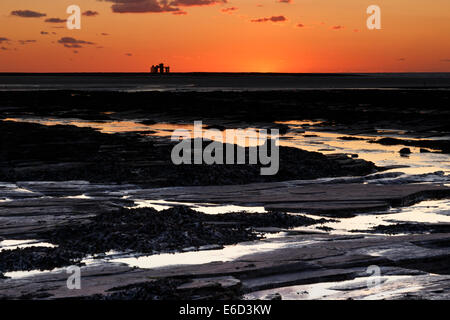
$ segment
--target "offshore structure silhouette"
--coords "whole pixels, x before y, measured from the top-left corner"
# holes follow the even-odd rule
[[[166,66],[162,63],[159,64],[151,66],[150,73],[156,74],[157,73],[161,74],[170,73],[170,66]]]

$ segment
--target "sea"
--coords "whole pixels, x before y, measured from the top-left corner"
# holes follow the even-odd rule
[[[161,74],[139,73],[55,73],[51,74],[39,73],[0,73],[0,91],[66,90],[98,91],[144,92],[151,91],[194,91],[198,92],[229,91],[309,90],[314,89],[320,90],[337,89],[382,89],[386,90],[405,89],[450,89],[450,73],[341,73],[337,74],[325,73],[308,74],[302,73],[181,73]]]

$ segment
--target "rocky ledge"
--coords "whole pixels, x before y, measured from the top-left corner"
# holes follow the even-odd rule
[[[169,141],[158,141],[150,137],[143,137],[137,133],[104,134],[89,128],[81,128],[73,126],[46,126],[37,124],[0,121],[0,181],[55,181],[84,180],[94,182],[109,182],[141,184],[151,187],[241,184],[255,182],[279,181],[297,179],[313,179],[323,177],[352,176],[365,175],[376,171],[377,167],[371,162],[345,156],[337,157],[328,157],[320,153],[306,151],[294,148],[280,147],[280,170],[275,176],[262,176],[260,170],[262,165],[174,165],[171,159],[171,154],[174,144]],[[248,159],[249,148],[245,150]],[[226,151],[226,145],[222,145],[222,149]]]
[[[278,212],[266,214],[250,213],[230,213],[218,215],[207,215],[182,206],[160,211],[151,208],[131,209],[121,209],[115,212],[107,211],[89,219],[58,227],[50,231],[43,232],[35,235],[40,238],[57,246],[53,248],[37,247],[0,251],[0,272],[31,270],[47,270],[55,268],[79,264],[82,258],[94,254],[102,254],[112,250],[122,252],[133,252],[137,254],[157,254],[165,252],[176,252],[188,248],[194,250],[211,245],[215,248],[220,248],[225,245],[254,240],[263,238],[263,234],[258,232],[256,228],[266,227],[289,228],[300,226],[305,226],[327,222],[325,219],[313,219],[302,216],[294,216]]]

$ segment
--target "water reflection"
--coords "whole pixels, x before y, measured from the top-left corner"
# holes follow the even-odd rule
[[[0,251],[7,250],[11,250],[27,248],[34,247],[47,247],[51,248],[56,247],[56,246],[50,243],[45,242],[41,242],[38,240],[2,240],[4,241],[0,241]]]
[[[332,228],[329,232],[331,234],[356,234],[351,231],[360,230],[368,230],[381,225],[392,225],[400,223],[417,223],[440,224],[450,224],[450,200],[436,200],[424,201],[408,207],[398,208],[392,208],[386,212],[375,212],[368,214],[360,214],[354,217],[348,218],[342,218],[334,219],[338,222],[330,222],[320,225],[322,226]],[[316,226],[306,227],[295,228],[294,230],[315,230]],[[315,216],[301,214],[313,218],[318,218]]]
[[[294,243],[290,242],[264,241],[257,241],[242,243],[235,245],[226,246],[222,249],[216,250],[193,251],[180,253],[171,254],[169,253],[156,255],[137,257],[127,257],[110,260],[110,262],[125,263],[130,266],[147,269],[166,267],[180,265],[197,265],[220,261],[223,262],[232,261],[244,256],[257,253],[268,252],[285,247],[302,247],[315,242],[313,241],[299,241]]]
[[[188,206],[193,210],[199,212],[207,214],[222,214],[234,212],[262,213],[267,213],[264,207],[248,207],[233,205],[222,205],[203,203],[195,203],[179,202],[160,200],[141,200],[137,199],[139,200],[134,200],[135,205],[130,208],[152,208],[158,211],[165,210],[175,206]]]
[[[405,281],[410,280],[414,281],[414,276],[406,275],[401,275],[383,276],[378,279],[380,285],[371,287],[368,286],[369,277],[360,277],[350,280],[331,282],[326,282],[304,285],[289,286],[280,288],[257,291],[245,295],[244,300],[265,300],[275,293],[281,294],[283,300],[306,300],[335,299],[345,299],[349,296],[342,297],[347,293],[350,295],[357,295],[356,299],[374,300],[387,299],[391,297],[397,296],[402,293],[413,292],[418,290],[422,287],[420,285],[414,286],[405,286]]]
[[[421,153],[419,148],[409,146],[412,153],[407,157],[401,156],[399,150],[405,146],[398,145],[387,146],[369,142],[382,137],[401,137],[410,140],[418,140],[418,138],[406,136],[404,131],[400,130],[378,128],[373,135],[362,135],[356,134],[350,135],[354,140],[340,140],[344,136],[350,136],[342,133],[331,132],[332,127],[325,131],[321,121],[307,121],[286,121],[277,123],[288,125],[290,129],[286,134],[281,137],[279,144],[283,146],[293,147],[315,152],[326,154],[342,153],[356,155],[362,159],[374,162],[377,166],[403,166],[402,171],[409,174],[421,174],[439,171],[450,172],[450,158],[447,154],[437,153]],[[108,134],[128,132],[136,132],[147,136],[167,138],[171,137],[174,130],[183,129],[188,131],[194,139],[202,135],[208,131],[204,125],[199,132],[194,135],[194,123],[159,123],[148,125],[140,124],[139,120],[107,121],[96,122],[76,119],[42,118],[8,118],[3,121],[15,121],[37,123],[45,125],[72,125],[80,127],[89,127]],[[242,146],[255,146],[262,143],[252,131],[259,132],[261,128],[249,127],[246,133],[237,131],[238,138],[251,133],[248,139],[239,139],[235,142]],[[214,141],[223,141],[225,136],[211,137]],[[227,130],[221,133],[226,134]]]

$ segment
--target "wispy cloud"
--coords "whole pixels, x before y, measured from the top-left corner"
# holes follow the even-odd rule
[[[113,12],[118,13],[160,13],[169,12],[177,14],[185,14],[187,13],[179,8],[182,7],[205,6],[220,4],[225,4],[229,2],[226,0],[171,0],[173,1],[165,0],[103,0],[105,1],[113,3],[111,8]]]
[[[68,20],[65,19],[55,18],[49,18],[45,20],[45,22],[50,23],[64,23]]]
[[[46,14],[30,10],[16,10],[11,12],[11,15],[26,18],[38,18],[46,16]]]
[[[71,48],[80,48],[84,47],[81,45],[94,45],[95,43],[87,41],[81,40],[76,39],[71,37],[64,37],[57,41],[59,43],[64,45],[64,47]]]
[[[265,22],[282,22],[287,21],[287,19],[286,17],[281,15],[282,16],[276,16],[261,18],[251,20],[251,22],[258,22],[256,23]]]
[[[35,43],[38,41],[34,40],[19,40],[19,43],[22,45],[33,43]]]
[[[236,7],[229,7],[221,9],[222,12],[226,13],[230,13],[230,14],[238,10],[238,8]]]
[[[99,15],[100,14],[96,11],[88,10],[82,13],[83,16],[92,17]]]

